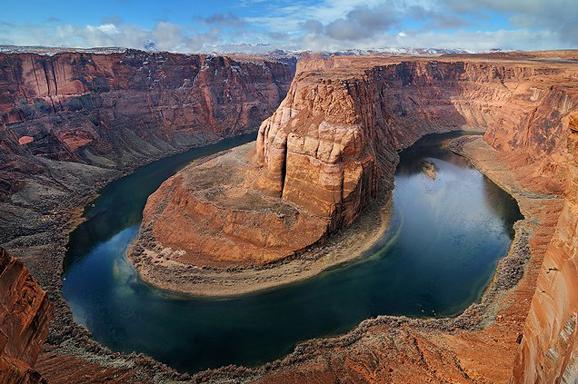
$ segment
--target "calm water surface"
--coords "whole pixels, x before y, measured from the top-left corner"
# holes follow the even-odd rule
[[[457,314],[479,299],[493,274],[498,260],[506,254],[513,235],[512,224],[521,216],[514,200],[461,158],[442,148],[441,141],[460,134],[426,136],[402,154],[395,178],[392,222],[388,232],[361,261],[335,268],[307,281],[262,293],[228,299],[201,299],[178,296],[148,286],[140,281],[124,255],[127,246],[135,238],[146,198],[167,178],[193,159],[239,144],[249,139],[234,140],[157,161],[109,185],[85,214],[88,220],[75,230],[70,238],[63,291],[77,321],[92,331],[94,338],[114,350],[143,352],[180,370],[191,372],[227,364],[256,365],[288,354],[298,341],[345,332],[366,318],[384,314],[415,316],[449,316]]]

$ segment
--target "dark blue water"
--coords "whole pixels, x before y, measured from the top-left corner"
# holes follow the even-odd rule
[[[401,161],[396,174],[390,230],[362,260],[333,269],[309,280],[263,293],[228,299],[202,299],[182,297],[150,287],[140,281],[124,255],[127,246],[135,237],[146,197],[165,179],[194,158],[218,151],[236,143],[232,141],[155,162],[108,186],[86,213],[88,220],[74,231],[70,240],[63,291],[77,321],[91,330],[95,339],[115,350],[144,352],[180,370],[192,372],[206,368],[232,364],[256,365],[288,354],[298,341],[345,332],[366,318],[384,314],[415,316],[453,316],[480,298],[495,270],[497,261],[506,254],[513,235],[512,223],[521,217],[516,202],[462,158],[444,149],[441,142],[458,134],[428,136],[401,153]]]

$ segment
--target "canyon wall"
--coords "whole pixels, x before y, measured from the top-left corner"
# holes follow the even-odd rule
[[[273,111],[284,97],[294,72],[293,63],[255,57],[238,60],[227,57],[154,53],[129,50],[120,53],[100,54],[66,52],[50,56],[31,54],[0,54],[0,114],[3,127],[2,138],[8,138],[0,149],[3,163],[0,175],[0,193],[6,195],[19,188],[22,170],[19,158],[32,155],[54,160],[71,161],[98,166],[122,168],[183,148],[215,141],[222,138],[252,131]]]
[[[514,370],[513,382],[520,383],[574,383],[578,375],[578,262],[577,258],[578,246],[578,111],[578,93],[575,88],[573,93],[566,94],[558,104],[573,111],[569,114],[564,115],[559,125],[548,126],[547,130],[552,134],[545,136],[548,148],[556,148],[556,153],[549,156],[544,154],[544,150],[529,152],[528,157],[545,157],[550,159],[544,162],[554,168],[562,168],[566,169],[565,201],[552,239],[546,252],[524,329],[523,337]],[[524,146],[514,148],[518,151],[524,151]],[[545,160],[538,160],[540,165]],[[543,146],[544,141],[537,144]]]
[[[28,53],[0,54],[0,213],[0,243],[18,254],[20,248],[44,246],[54,242],[54,233],[43,236],[50,228],[66,222],[65,216],[106,182],[137,166],[161,157],[193,147],[215,142],[220,139],[255,131],[262,120],[272,113],[284,97],[294,74],[295,66],[293,59],[271,59],[245,56],[236,58],[201,55],[187,55],[126,50],[109,54],[65,52],[49,56]],[[28,263],[36,277],[36,267]]]
[[[0,248],[0,383],[13,383],[28,384],[45,382],[39,373],[33,369],[35,363],[48,332],[48,324],[51,317],[51,307],[46,294],[33,279],[23,264],[7,254],[4,249]]]
[[[514,367],[512,381],[516,383],[573,383],[578,375],[578,332],[576,328],[578,319],[578,268],[576,259],[578,247],[578,208],[577,204],[578,180],[578,72],[574,65],[545,67],[533,64],[522,71],[533,73],[526,81],[512,82],[505,81],[503,86],[513,90],[512,95],[501,108],[503,112],[487,125],[484,140],[497,150],[511,169],[519,183],[534,194],[550,195],[553,201],[560,194],[564,200],[563,207],[556,224],[553,236],[546,249],[536,283]]]

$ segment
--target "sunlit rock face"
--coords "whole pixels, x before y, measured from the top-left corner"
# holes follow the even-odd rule
[[[48,333],[48,327],[51,316],[51,308],[46,294],[42,289],[32,278],[24,265],[6,253],[4,249],[0,248],[0,383],[18,383],[27,384],[44,382],[40,374],[33,369],[35,363]]]
[[[569,111],[571,103],[564,100],[565,90],[551,86],[558,82],[569,82],[576,73],[572,68],[530,62],[500,61],[495,63],[474,59],[419,59],[402,61],[380,57],[337,57],[326,59],[313,56],[301,60],[294,81],[279,108],[261,124],[254,152],[245,155],[253,158],[236,167],[234,174],[247,174],[238,193],[275,199],[282,205],[290,205],[302,217],[314,217],[314,229],[291,225],[272,226],[261,208],[243,207],[244,211],[264,218],[251,220],[250,231],[242,220],[229,220],[230,213],[238,210],[234,203],[223,204],[206,194],[200,199],[196,193],[188,193],[180,180],[200,174],[205,169],[222,165],[223,159],[192,167],[171,179],[149,200],[143,222],[150,247],[162,248],[179,260],[201,265],[212,259],[223,261],[222,249],[207,250],[199,257],[182,257],[206,245],[208,240],[191,240],[221,227],[231,233],[273,233],[275,239],[284,239],[278,252],[271,253],[272,244],[250,235],[239,241],[252,243],[254,255],[244,259],[243,264],[260,264],[282,259],[324,239],[328,234],[353,222],[366,205],[380,194],[391,190],[398,151],[425,134],[463,128],[486,131],[486,140],[499,150],[520,149],[519,161],[530,161],[528,153],[534,153],[541,164],[529,178],[538,177],[549,189],[561,190],[566,170],[564,166],[556,166],[557,150],[564,142],[559,120]],[[210,224],[190,223],[182,242],[168,235],[169,222],[211,211],[198,206],[218,208],[222,214],[211,214]],[[171,189],[195,201],[188,204],[196,210],[188,212],[183,200],[170,197]],[[287,232],[313,234],[296,242]],[[236,236],[228,236],[232,248],[244,249],[235,245]],[[238,265],[239,256],[231,256],[230,265]],[[178,210],[169,200],[180,203]],[[262,259],[261,254],[271,255]]]

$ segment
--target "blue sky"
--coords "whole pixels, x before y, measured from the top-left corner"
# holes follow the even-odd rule
[[[289,0],[215,0],[195,1],[173,0],[155,1],[135,0],[63,1],[48,2],[35,0],[19,1],[4,0],[0,17],[0,44],[61,46],[78,47],[116,46],[186,52],[262,52],[277,49],[304,50],[335,50],[357,48],[409,47],[460,48],[474,50],[501,49],[550,49],[578,47],[578,8],[574,0]]]

